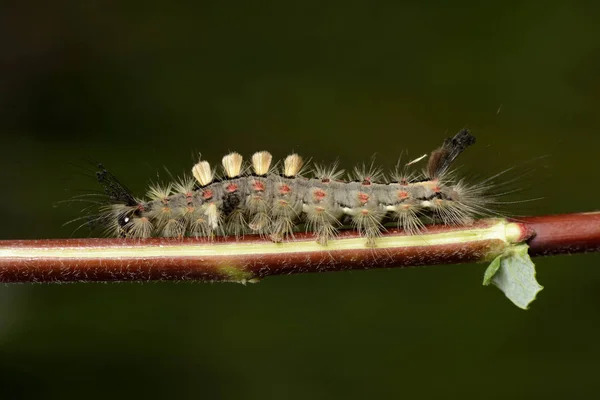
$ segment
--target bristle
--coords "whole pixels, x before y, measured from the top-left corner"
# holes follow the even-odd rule
[[[337,234],[338,230],[342,225],[340,221],[340,218],[343,213],[340,207],[338,206],[332,209],[326,206],[310,204],[312,205],[303,204],[303,211],[306,215],[306,221],[310,231],[312,231],[321,245],[327,245],[328,241],[334,238]]]
[[[192,169],[192,173],[195,179],[199,182],[201,186],[207,186],[213,181],[214,177],[214,172],[211,168],[209,163],[206,161],[199,161]]]
[[[171,184],[163,186],[156,184],[150,186],[148,190],[147,195],[151,200],[157,200],[166,203],[168,199],[171,194],[172,188]]]
[[[270,236],[273,241],[278,242],[283,240],[287,237],[293,237],[293,230],[300,218],[302,213],[302,203],[300,195],[301,188],[294,190],[293,186],[285,182],[284,178],[278,177],[274,183],[274,195],[270,211],[271,220],[270,231]]]
[[[357,181],[365,183],[370,183],[383,181],[385,177],[383,171],[380,167],[375,166],[374,161],[368,166],[365,164],[355,167],[354,170],[353,178]]]
[[[134,238],[146,238],[151,237],[154,229],[153,225],[148,218],[144,217],[139,218],[137,217],[131,219],[125,227],[128,233],[127,236]]]
[[[348,208],[344,208],[344,213],[351,216],[353,225],[361,235],[367,239],[367,246],[371,247],[375,247],[375,239],[380,236],[385,229],[381,222],[387,213],[382,207],[376,206],[365,206],[367,207]]]
[[[241,209],[235,209],[232,213],[228,215],[226,220],[225,227],[226,231],[231,235],[237,238],[243,237],[246,230],[247,223],[244,214]]]
[[[280,217],[272,221],[271,228],[271,232],[270,237],[272,241],[276,242],[280,242],[288,238],[294,238],[293,230],[295,225],[293,219],[285,217]]]
[[[173,185],[173,191],[176,193],[185,195],[192,194],[195,184],[195,180],[192,178],[188,176],[184,176],[184,177],[178,179]]]
[[[272,156],[269,152],[265,151],[261,151],[253,154],[252,157],[252,164],[255,174],[260,176],[265,175],[269,172],[270,165],[272,160]]]
[[[427,156],[427,154],[423,154],[423,155],[407,163],[406,166],[410,166],[417,163],[422,160],[426,158]]]
[[[288,155],[284,161],[284,170],[283,175],[286,177],[293,177],[299,174],[301,170],[303,165],[303,161],[302,157],[294,153],[295,154]]]
[[[394,206],[388,206],[387,210],[392,212],[392,217],[397,223],[397,227],[404,230],[409,235],[414,235],[420,233],[424,229],[424,225],[420,217],[420,208],[413,204],[401,204]]]
[[[248,197],[246,202],[249,219],[248,227],[253,231],[261,235],[269,233],[270,225],[270,207],[264,196],[264,191],[256,191]]]
[[[243,157],[239,153],[233,152],[223,157],[222,163],[225,173],[228,178],[234,178],[240,175],[243,159]]]
[[[270,218],[268,214],[264,212],[259,212],[254,215],[248,225],[251,230],[261,235],[268,233],[270,226],[270,222],[271,222]]]
[[[185,230],[185,225],[183,220],[172,218],[165,223],[163,227],[161,232],[161,236],[166,237],[183,237]]]
[[[394,170],[389,174],[392,183],[393,182],[398,183],[405,186],[410,182],[417,180],[418,176],[415,172],[408,169],[406,165],[401,165],[400,159],[396,165]]]
[[[338,169],[338,161],[329,166],[322,165],[318,164],[314,165],[313,172],[314,177],[321,180],[323,182],[327,182],[339,180],[344,174],[346,170]]]
[[[176,213],[174,212],[173,208],[166,205],[161,202],[159,205],[157,205],[146,212],[143,215],[151,220],[158,232],[162,232],[163,229],[170,219],[174,218]]]
[[[439,219],[444,225],[467,225],[473,221],[467,210],[461,207],[459,203],[446,200],[436,199],[431,202],[431,207],[434,212],[434,217]]]
[[[194,217],[190,225],[190,231],[192,236],[199,237],[211,237],[213,233],[212,228],[208,225],[208,220],[204,214],[200,213],[194,213]]]

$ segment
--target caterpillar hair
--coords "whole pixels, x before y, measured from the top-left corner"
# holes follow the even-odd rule
[[[465,225],[471,223],[474,217],[489,215],[489,205],[494,203],[494,197],[489,194],[490,182],[470,185],[463,180],[456,180],[450,167],[459,155],[476,141],[468,129],[463,129],[430,154],[426,167],[420,172],[412,172],[408,169],[427,156],[422,156],[404,165],[398,165],[387,181],[382,170],[373,164],[355,168],[348,181],[341,180],[344,173],[336,163],[330,166],[315,165],[308,177],[304,175],[307,164],[299,154],[292,154],[286,157],[280,167],[273,166],[271,153],[262,150],[253,154],[246,165],[241,154],[234,152],[222,157],[222,174],[206,160],[198,161],[191,169],[191,174],[166,185],[153,185],[148,190],[146,199],[137,198],[100,164],[96,177],[103,189],[103,204],[97,213],[88,219],[103,226],[108,235],[125,238],[170,237],[213,237],[217,235],[239,236],[253,232],[279,242],[291,236],[302,227],[314,234],[317,241],[324,246],[344,225],[355,229],[365,238],[367,246],[375,246],[377,238],[390,224],[403,229],[409,234],[415,234],[423,230],[426,222],[453,225]]]

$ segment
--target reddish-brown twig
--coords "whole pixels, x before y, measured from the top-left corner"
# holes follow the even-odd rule
[[[365,241],[354,231],[343,232],[325,247],[315,242],[312,234],[297,234],[295,238],[282,243],[275,243],[258,237],[202,239],[90,239],[16,240],[0,241],[0,282],[44,282],[186,280],[253,282],[267,276],[284,274],[427,265],[488,261],[503,253],[505,249],[516,244],[528,242],[531,256],[583,252],[600,250],[600,213],[583,213],[521,218],[517,221],[497,219],[485,219],[465,227],[429,226],[423,234],[410,236],[396,230],[390,230],[382,234],[375,247],[365,247]]]

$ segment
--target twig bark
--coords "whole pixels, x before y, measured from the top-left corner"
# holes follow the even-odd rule
[[[465,227],[429,226],[423,234],[410,236],[399,230],[388,230],[376,242],[376,247],[365,247],[365,240],[354,231],[345,231],[325,247],[315,242],[311,234],[297,234],[295,238],[282,243],[275,243],[258,237],[202,239],[88,239],[16,240],[0,241],[0,282],[72,282],[181,280],[254,282],[270,275],[380,268],[490,261],[513,245],[528,242],[531,256],[600,251],[600,213],[581,213],[522,218],[518,220],[484,219]]]

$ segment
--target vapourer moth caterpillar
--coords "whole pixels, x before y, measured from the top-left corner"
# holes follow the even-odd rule
[[[486,180],[473,185],[457,178],[450,168],[455,159],[468,147],[475,143],[475,138],[467,129],[463,129],[431,153],[422,171],[413,171],[415,166],[424,156],[403,165],[399,165],[388,175],[372,164],[355,168],[347,180],[342,180],[345,171],[337,169],[337,163],[331,166],[315,165],[310,169],[299,154],[290,154],[279,164],[273,165],[271,153],[264,151],[255,152],[247,163],[240,154],[233,152],[222,157],[222,173],[206,161],[198,161],[191,170],[191,174],[166,185],[154,185],[149,188],[146,199],[137,198],[114,176],[100,165],[95,177],[103,188],[104,205],[89,220],[104,227],[108,236],[136,238],[159,237],[213,237],[219,235],[259,234],[277,242],[293,236],[294,232],[302,228],[314,233],[316,240],[325,246],[328,240],[335,237],[340,228],[347,226],[357,230],[364,238],[368,246],[375,246],[377,237],[390,225],[403,229],[411,235],[423,230],[426,223],[439,223],[449,225],[468,225],[476,216],[485,215],[495,197],[489,194],[490,186]]]

